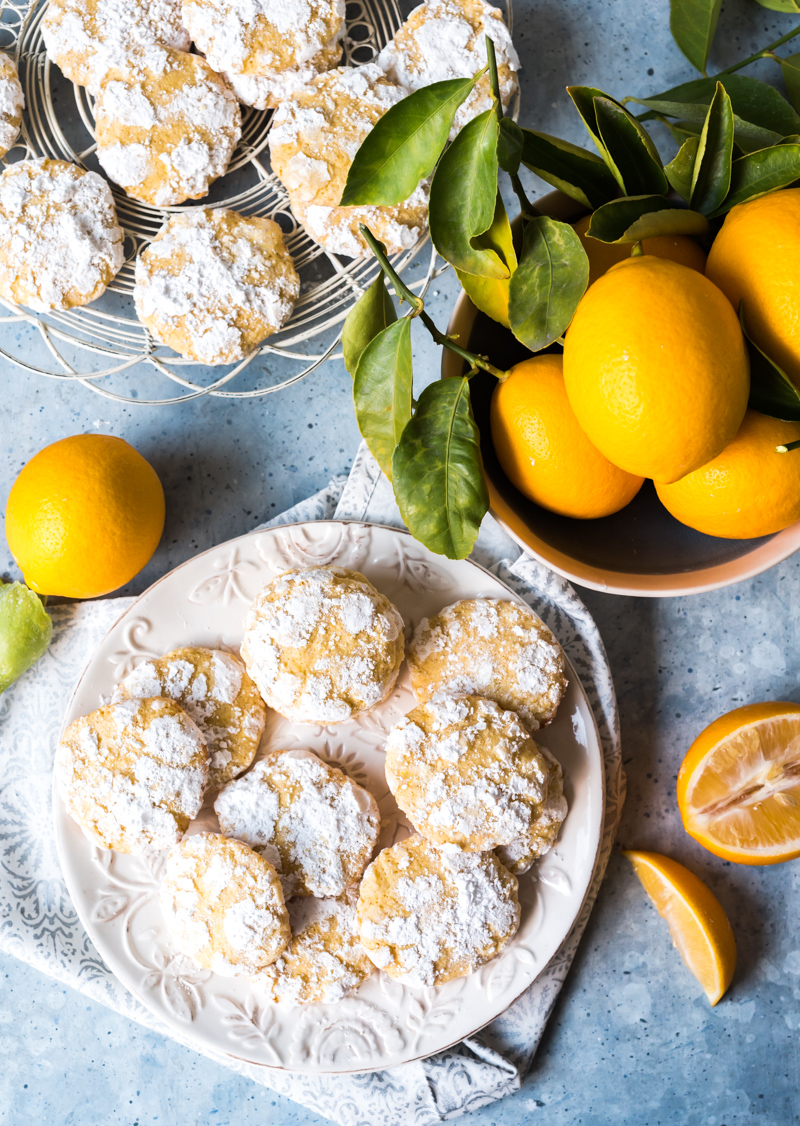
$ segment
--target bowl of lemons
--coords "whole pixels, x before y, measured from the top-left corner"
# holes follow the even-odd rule
[[[747,306],[749,336],[800,385],[800,304],[791,297],[800,290],[800,189],[788,188],[734,207],[709,242],[675,234],[646,239],[632,256],[630,245],[609,245],[586,236],[591,216],[578,203],[556,191],[537,202],[539,212],[574,225],[589,258],[589,285],[562,340],[533,356],[508,329],[478,310],[462,292],[447,331],[508,375],[501,381],[479,371],[470,383],[492,513],[520,545],[560,574],[583,586],[624,595],[675,596],[714,589],[754,577],[800,548],[800,448],[800,425],[753,410],[748,349],[739,324],[739,307]],[[455,353],[443,351],[443,376],[462,375],[465,365]]]

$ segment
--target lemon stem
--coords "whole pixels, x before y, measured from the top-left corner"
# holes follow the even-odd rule
[[[633,245],[631,249],[631,257],[636,257],[644,255],[644,251],[643,246],[641,241],[636,241]]]
[[[783,454],[794,450],[800,448],[800,438],[798,440],[778,446],[776,448],[776,452]]]

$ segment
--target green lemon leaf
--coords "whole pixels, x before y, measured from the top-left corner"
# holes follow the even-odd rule
[[[353,391],[357,425],[371,452],[390,479],[392,475],[392,454],[411,416],[413,374],[410,329],[412,319],[407,316],[389,325],[376,335],[363,350],[355,371]]]
[[[670,29],[677,46],[696,69],[705,74],[709,54],[716,29],[722,0],[670,0]]]
[[[50,642],[52,634],[52,620],[45,611],[41,599],[23,583],[14,582],[0,585],[0,694],[6,690],[44,654]]]
[[[430,199],[430,230],[433,243],[440,255],[461,271],[491,278],[507,278],[510,272],[495,251],[481,242],[480,237],[490,228],[494,216],[498,169],[497,154],[498,122],[495,111],[491,109],[476,117],[463,128],[442,158],[432,181]]]
[[[412,535],[429,549],[452,559],[466,558],[472,549],[489,502],[481,461],[478,430],[472,413],[468,378],[450,378],[436,381],[423,390],[414,416],[405,429],[393,457],[393,480],[395,496],[403,519]]]
[[[697,156],[693,173],[690,203],[691,208],[705,215],[713,213],[722,203],[729,191],[731,180],[731,169],[733,157],[734,131],[733,113],[730,99],[723,86],[718,84],[699,139]]]
[[[792,184],[800,178],[800,144],[792,143],[775,146],[759,151],[746,154],[733,162],[729,194],[722,205],[713,213],[713,217],[723,214],[736,205]]]
[[[522,163],[546,182],[591,210],[618,195],[618,185],[602,159],[589,151],[553,136],[526,129],[522,129],[524,144],[522,158]]]
[[[661,102],[648,99],[646,104],[664,116],[679,118],[673,125],[685,135],[701,136],[709,105],[702,103],[693,104],[687,103]],[[776,144],[782,139],[782,134],[747,121],[734,114],[734,141],[744,152]]]
[[[692,180],[697,152],[699,147],[699,137],[689,137],[681,146],[679,151],[671,162],[665,166],[665,173],[672,188],[688,203],[692,189]]]
[[[497,322],[509,328],[509,299],[510,279],[490,279],[456,270],[456,274],[463,288],[476,307]],[[512,276],[517,264],[517,260],[510,223],[499,191],[496,198],[494,218],[491,226],[483,237],[483,241],[494,249],[507,266]]]
[[[577,306],[587,287],[589,275],[588,259],[578,236],[569,224],[541,216],[526,224],[522,250],[517,268],[512,274],[510,284],[509,319],[513,334],[532,351],[539,351],[558,339],[569,326]]]
[[[608,97],[605,93],[597,88],[582,86],[567,86],[567,91],[580,115],[584,125],[603,159],[607,162],[608,155],[598,127],[594,101],[596,97],[604,98]]]
[[[390,324],[398,320],[394,304],[388,291],[381,273],[364,293],[351,310],[344,322],[342,337],[343,358],[346,369],[352,376],[355,372],[360,357],[366,347],[375,336]]]
[[[782,73],[791,105],[796,111],[800,109],[800,52],[781,59],[781,67]]]
[[[409,197],[422,179],[430,175],[448,139],[456,111],[469,95],[474,87],[474,79],[463,78],[438,82],[418,90],[394,105],[378,120],[361,145],[350,167],[340,205],[388,205],[400,203]]]
[[[613,201],[594,211],[587,235],[606,243],[630,243],[662,235],[684,234],[692,236],[701,236],[708,233],[709,227],[707,219],[699,213],[670,203],[661,196],[638,196]]]
[[[610,168],[623,191],[630,195],[652,192],[668,193],[669,187],[657,149],[643,126],[622,105],[607,97],[596,97],[594,101],[597,125],[608,155],[612,162]]]
[[[497,154],[499,166],[510,175],[514,175],[518,172],[522,157],[524,142],[523,131],[512,118],[505,117],[500,120],[497,149]]]
[[[800,118],[797,113],[776,88],[749,76],[733,74],[723,76],[719,79],[729,95],[734,113],[741,123],[786,136],[800,131]],[[668,116],[697,120],[698,106],[709,106],[715,94],[717,78],[702,78],[683,84],[644,100],[626,98],[625,102],[636,101]],[[691,114],[682,110],[688,105],[695,107]],[[657,108],[664,104],[671,104],[673,110]]]
[[[760,5],[765,8],[776,11],[794,13],[800,12],[800,4],[795,0],[756,0]]]
[[[748,406],[764,414],[786,421],[800,421],[800,392],[782,369],[755,344],[747,332],[743,303],[740,303],[739,316],[742,329],[747,343],[750,361],[750,393]]]

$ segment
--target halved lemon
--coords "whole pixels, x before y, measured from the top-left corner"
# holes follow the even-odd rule
[[[708,850],[725,859],[741,864],[760,865],[774,864],[800,856],[800,705],[788,701],[751,704],[732,711],[713,722],[697,737],[682,764],[677,781],[677,800],[686,831]]]
[[[701,984],[711,1005],[716,1005],[730,985],[736,965],[736,944],[729,921],[720,903],[708,887],[686,867],[658,853],[630,850],[623,854],[630,860],[646,891],[662,916],[667,920],[673,940],[687,966]]]

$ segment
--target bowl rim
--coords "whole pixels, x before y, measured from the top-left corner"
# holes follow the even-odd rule
[[[522,548],[563,577],[584,587],[610,594],[643,597],[677,597],[708,592],[751,579],[786,559],[800,548],[800,521],[778,533],[752,551],[735,559],[709,567],[662,574],[643,574],[612,570],[591,565],[566,554],[540,538],[502,496],[489,476],[485,474],[490,500],[490,512],[504,529]],[[536,201],[537,209],[550,217],[573,222],[588,210],[559,191],[552,191]],[[453,307],[446,333],[469,339],[478,311],[463,289]],[[461,376],[464,363],[455,353],[442,349],[441,378]]]

